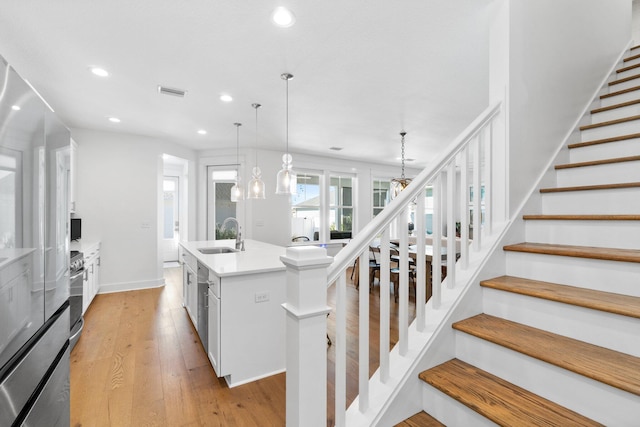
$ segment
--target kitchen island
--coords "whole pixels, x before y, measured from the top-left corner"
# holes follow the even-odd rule
[[[285,254],[286,248],[251,240],[245,240],[245,251],[235,251],[235,240],[180,242],[181,260],[183,267],[184,305],[201,339],[203,346],[218,377],[224,377],[229,386],[232,387],[285,371],[285,324],[286,314],[282,306],[286,298],[286,284],[285,267],[279,257]]]

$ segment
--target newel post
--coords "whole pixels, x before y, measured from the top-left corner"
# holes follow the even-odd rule
[[[327,305],[327,266],[332,262],[332,258],[327,256],[324,248],[312,246],[288,247],[285,256],[280,257],[286,268],[286,277],[287,295],[286,302],[282,305],[287,314],[286,319],[286,423],[287,427],[312,426],[326,427],[327,395],[326,385],[327,357],[327,315],[331,309]]]

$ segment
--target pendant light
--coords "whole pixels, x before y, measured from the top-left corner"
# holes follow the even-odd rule
[[[258,156],[257,152],[258,140],[258,108],[261,107],[261,104],[255,103],[251,105],[255,110],[255,136],[256,140],[255,149],[255,165],[252,172],[252,178],[248,185],[248,199],[266,199],[265,190],[265,185],[261,177],[261,171],[258,165]]]
[[[401,150],[402,168],[401,177],[392,179],[391,183],[392,187],[391,196],[393,198],[397,197],[400,193],[402,191],[408,186],[412,179],[410,178],[405,178],[405,138],[406,132],[401,130],[400,134],[401,138]]]
[[[240,123],[234,123],[234,126],[236,126],[237,139],[236,148],[236,178],[234,186],[233,185],[231,189],[230,202],[236,202],[243,199],[243,189],[240,178],[239,173],[239,129],[242,124]]]
[[[289,195],[296,194],[297,188],[297,177],[292,168],[292,157],[289,153],[289,82],[294,76],[288,73],[282,73],[281,78],[286,81],[286,152],[282,157],[283,162],[282,169],[278,172],[277,177],[276,194]]]

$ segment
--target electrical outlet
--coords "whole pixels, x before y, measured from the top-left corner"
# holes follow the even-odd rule
[[[270,297],[268,292],[263,292],[261,293],[256,293],[255,296],[255,303],[258,303],[265,302],[269,301]]]

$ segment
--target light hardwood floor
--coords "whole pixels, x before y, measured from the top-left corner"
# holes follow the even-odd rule
[[[155,289],[98,295],[85,314],[85,328],[82,336],[71,355],[71,427],[108,426],[285,426],[285,373],[229,389],[223,378],[217,379],[182,304],[182,277],[180,268],[166,268],[165,273],[166,286]],[[352,285],[348,285],[349,312],[348,317],[348,403],[357,396],[358,314],[357,292]],[[376,285],[370,296],[371,345],[370,354],[371,374],[378,368],[379,289]],[[333,374],[334,346],[328,348],[328,425],[333,425]],[[397,304],[392,304],[391,344],[397,342]],[[331,315],[328,322],[329,336],[334,337],[334,323]],[[334,292],[329,290],[329,306],[334,304]],[[414,304],[410,304],[410,322],[415,315]]]

